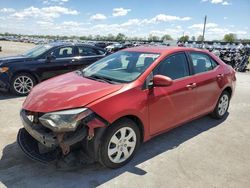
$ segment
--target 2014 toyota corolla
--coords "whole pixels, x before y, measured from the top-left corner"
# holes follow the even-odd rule
[[[212,54],[206,51],[188,48],[152,47],[138,47],[123,50],[102,59],[84,69],[53,78],[38,85],[34,88],[24,102],[21,112],[21,118],[23,122],[24,128],[20,129],[18,136],[18,142],[23,151],[32,158],[44,162],[54,161],[59,156],[63,158],[76,150],[82,149],[90,158],[110,168],[120,167],[128,162],[132,158],[142,142],[191,120],[209,114],[216,118],[224,117],[228,109],[230,100],[234,92],[236,78],[234,70]]]

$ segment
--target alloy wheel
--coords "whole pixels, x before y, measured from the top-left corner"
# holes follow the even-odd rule
[[[14,84],[13,85],[16,92],[22,94],[26,94],[30,92],[34,85],[33,81],[30,77],[26,76],[20,76],[18,77],[14,80]]]

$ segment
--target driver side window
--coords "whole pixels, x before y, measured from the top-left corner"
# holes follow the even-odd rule
[[[187,59],[185,54],[183,53],[177,53],[179,54],[174,54],[164,60],[153,70],[153,74],[156,75],[162,75],[167,76],[174,80],[188,76],[189,76],[189,72]]]

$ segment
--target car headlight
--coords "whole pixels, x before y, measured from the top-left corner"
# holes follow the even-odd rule
[[[7,67],[0,67],[0,73],[3,73],[8,71],[10,69]]]
[[[90,109],[86,108],[76,108],[78,109],[65,110],[56,112],[48,113],[45,114],[39,118],[40,122],[46,127],[50,129],[55,132],[64,132],[75,131],[81,120],[90,115],[93,113]]]

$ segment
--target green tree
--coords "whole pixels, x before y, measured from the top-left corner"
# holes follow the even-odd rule
[[[163,35],[161,39],[162,41],[169,40],[173,40],[173,39],[170,35],[166,34],[164,35]]]
[[[189,40],[189,36],[187,35],[180,37],[179,40],[181,42],[187,42]]]
[[[81,35],[80,40],[87,40],[87,37],[86,36],[82,36]]]
[[[127,38],[126,37],[124,34],[120,33],[118,33],[116,37],[116,40],[119,41],[123,41]]]
[[[240,41],[246,43],[250,43],[250,39],[240,39]]]
[[[93,36],[92,35],[88,35],[87,38],[87,40],[93,40]]]
[[[222,39],[226,42],[231,42],[229,43],[235,42],[237,38],[236,34],[230,33],[225,35],[224,34],[224,39]]]
[[[102,39],[100,35],[96,35],[94,38],[96,39],[94,40],[100,41]]]
[[[203,36],[201,35],[199,35],[197,39],[197,41],[203,41],[206,39],[203,40]]]
[[[195,41],[195,36],[192,36],[191,39],[193,41]]]
[[[160,40],[160,37],[152,35],[151,33],[148,38],[148,42],[149,41],[153,42],[151,41],[156,42]]]
[[[111,34],[108,34],[107,38],[106,36],[106,40],[110,41],[114,41],[115,40],[115,36]]]

